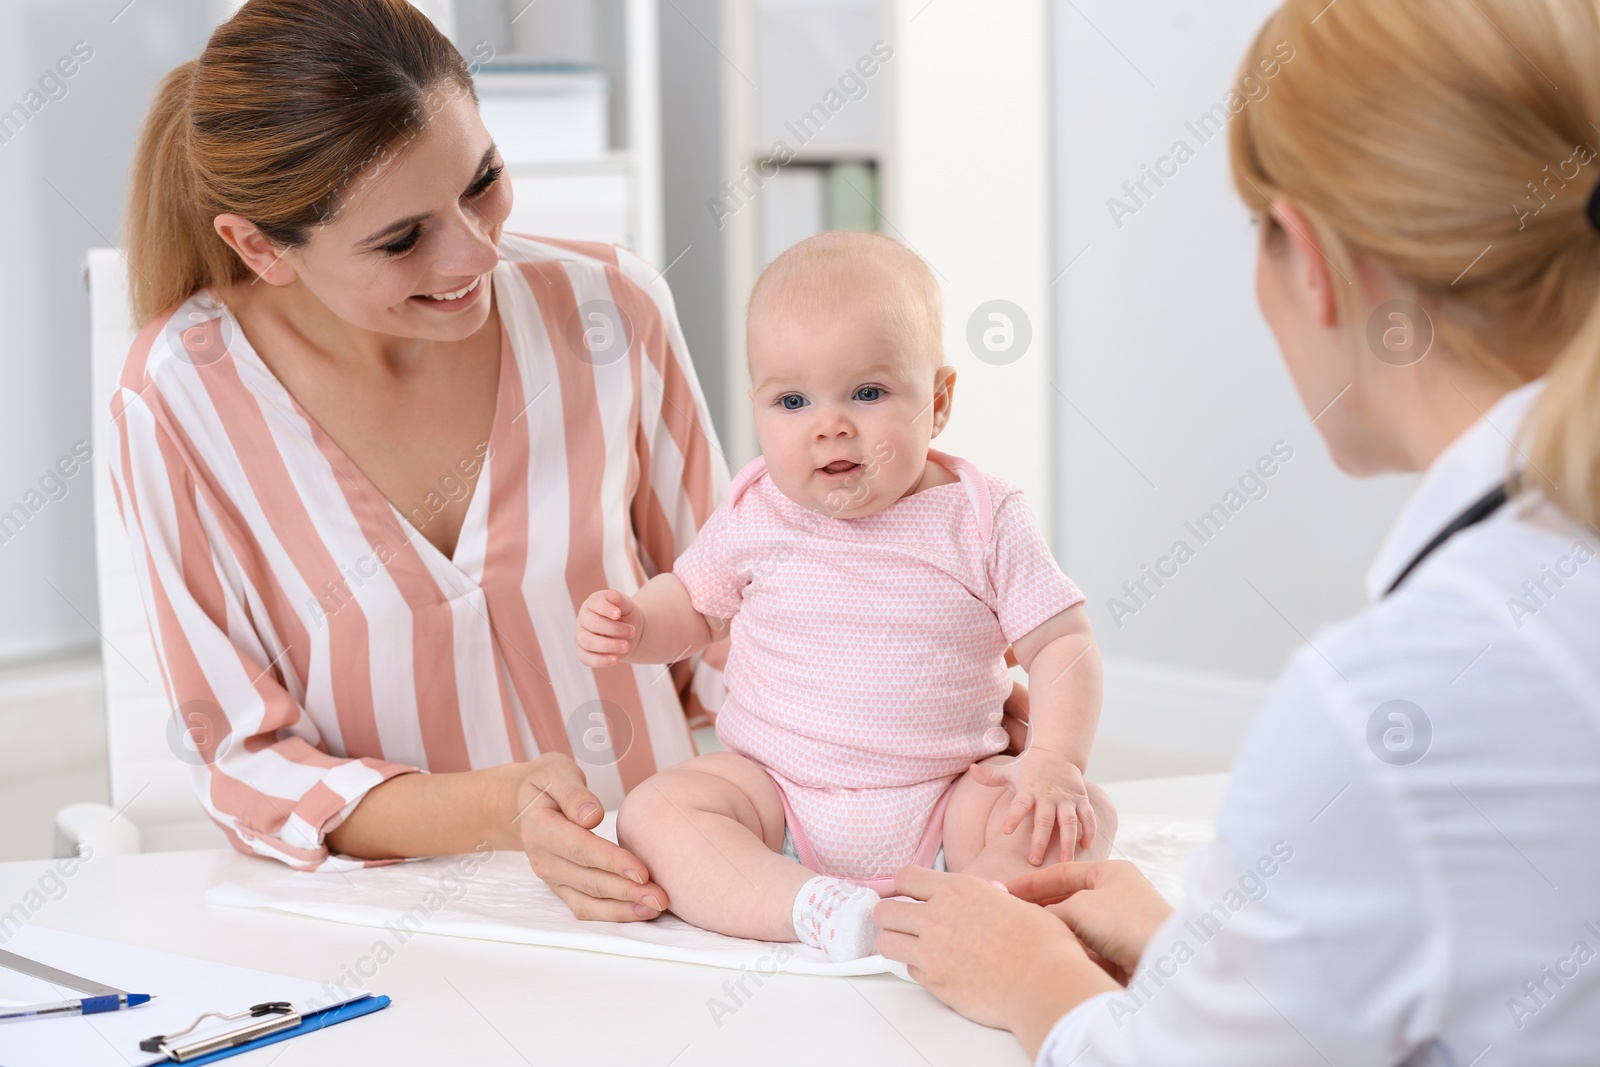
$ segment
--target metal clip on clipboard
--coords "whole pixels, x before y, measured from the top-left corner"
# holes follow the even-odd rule
[[[302,1020],[301,1014],[293,1009],[292,1003],[286,1002],[267,1002],[255,1005],[245,1011],[229,1014],[214,1011],[204,1013],[187,1028],[170,1034],[153,1036],[140,1042],[141,1051],[166,1055],[172,1061],[181,1063],[222,1049],[235,1047],[278,1032],[299,1026]],[[182,1045],[175,1044],[174,1040],[192,1032],[205,1020],[213,1017],[226,1021],[247,1017],[257,1020],[238,1028]]]

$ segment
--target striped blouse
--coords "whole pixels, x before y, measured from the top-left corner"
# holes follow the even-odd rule
[[[144,327],[133,346],[111,408],[118,430],[113,480],[171,704],[201,757],[188,761],[200,801],[236,849],[308,869],[335,870],[372,862],[331,854],[324,840],[373,786],[405,771],[465,772],[558,751],[573,755],[608,809],[651,773],[695,754],[690,731],[721,706],[721,669],[697,656],[676,665],[582,666],[574,643],[575,611],[590,592],[609,587],[631,592],[675,560],[726,493],[729,475],[662,275],[622,247],[505,234],[491,282],[502,325],[499,385],[489,440],[458,463],[462,476],[478,475],[453,558],[442,554],[415,526],[468,486],[451,472],[408,516],[396,508],[302,409],[254,351],[235,318],[203,289]]]

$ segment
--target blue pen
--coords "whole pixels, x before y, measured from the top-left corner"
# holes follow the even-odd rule
[[[58,1015],[92,1014],[134,1007],[144,1004],[152,999],[152,995],[142,994],[116,994],[110,995],[89,997],[55,1003],[39,1004],[0,1009],[0,1021]]]

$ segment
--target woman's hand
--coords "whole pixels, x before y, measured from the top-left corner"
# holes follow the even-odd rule
[[[1058,1019],[1090,996],[1121,988],[1090,960],[1067,927],[1043,909],[1007,895],[991,883],[968,875],[941,873],[918,867],[904,867],[896,874],[895,891],[926,903],[884,899],[875,906],[874,919],[882,929],[876,947],[886,957],[906,963],[912,977],[946,1004],[977,1022],[1014,1031],[1032,1058]]]
[[[1028,858],[1036,866],[1043,862],[1050,835],[1057,822],[1061,825],[1059,859],[1065,861],[1073,859],[1075,845],[1084,849],[1092,847],[1096,833],[1096,819],[1081,769],[1063,754],[1032,746],[1009,763],[974,763],[969,772],[981,784],[993,786],[1010,785],[1015,793],[1002,825],[1003,832],[1010,835],[1032,810],[1032,837]]]
[[[584,601],[577,616],[576,633],[580,661],[591,668],[609,666],[625,660],[637,647],[644,619],[632,599],[620,591],[607,589],[595,592]]]
[[[620,922],[653,919],[671,905],[665,891],[650,879],[645,865],[629,851],[591,832],[604,817],[603,805],[586,787],[584,775],[575,762],[565,754],[546,754],[530,763],[506,765],[500,808],[513,835],[527,856],[533,870],[566,903],[577,918]]]
[[[1016,897],[1042,905],[1067,925],[1086,948],[1091,950],[1112,977],[1123,980],[1132,975],[1151,937],[1174,911],[1133,863],[1123,860],[1064,862],[1022,875],[1006,883],[1008,891]]]

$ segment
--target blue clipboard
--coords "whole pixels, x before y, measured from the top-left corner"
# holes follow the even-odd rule
[[[299,1026],[269,1034],[242,1044],[181,1061],[187,1066],[211,1063],[239,1053],[249,1051],[321,1029],[383,1009],[392,1003],[387,995],[368,995],[338,1006],[304,1016]]]

